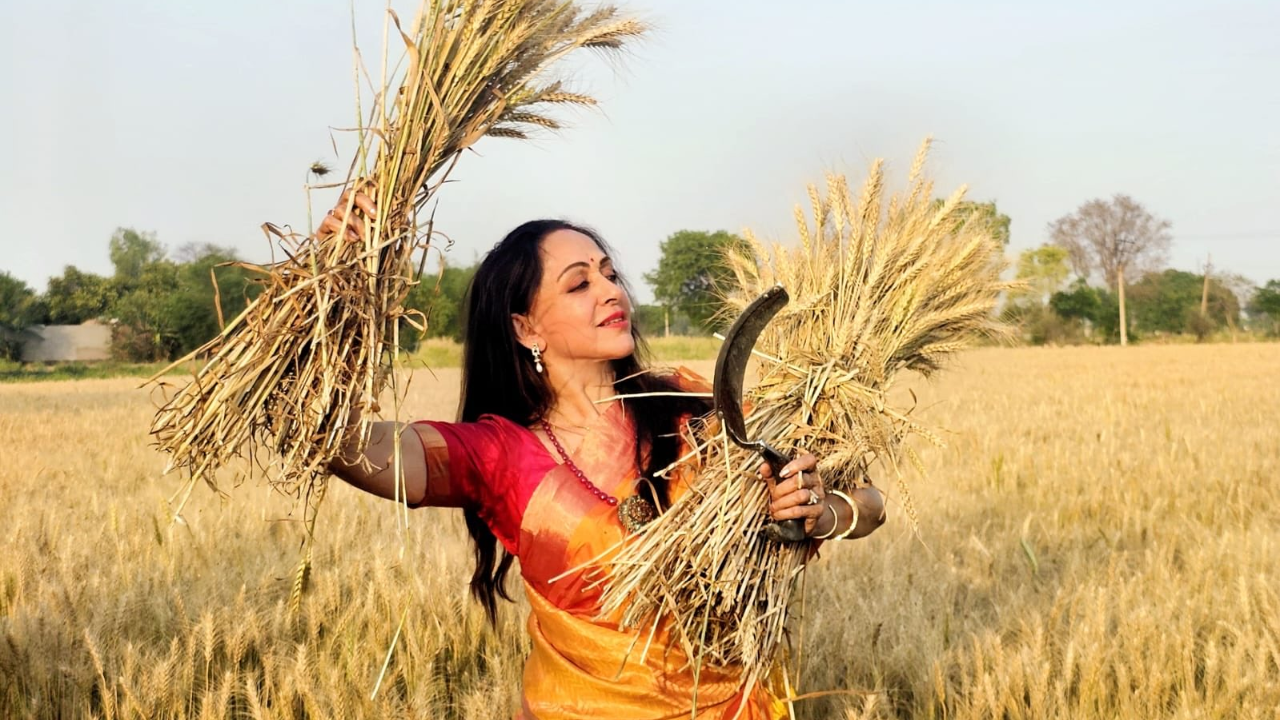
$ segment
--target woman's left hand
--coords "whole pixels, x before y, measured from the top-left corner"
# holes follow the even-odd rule
[[[780,476],[776,479],[768,463],[762,462],[758,472],[769,486],[771,500],[768,511],[774,520],[803,519],[806,536],[812,536],[827,507],[824,501],[825,495],[822,478],[817,471],[817,459],[812,453],[805,453],[792,460],[781,469]]]

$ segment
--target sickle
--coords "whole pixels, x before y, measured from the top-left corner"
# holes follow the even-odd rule
[[[778,311],[790,301],[784,286],[777,284],[751,302],[730,328],[721,347],[715,367],[713,393],[715,411],[732,441],[741,447],[757,451],[769,465],[776,479],[790,458],[760,439],[748,439],[741,402],[744,376],[754,346],[761,332]],[[778,542],[798,542],[805,539],[804,524],[799,518],[769,524],[765,529],[766,535]]]

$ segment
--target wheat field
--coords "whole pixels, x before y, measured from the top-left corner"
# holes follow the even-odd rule
[[[946,448],[919,447],[930,476],[910,478],[921,525],[916,535],[900,512],[868,540],[827,546],[803,582],[792,677],[797,718],[1280,718],[1280,419],[1280,345],[1239,345],[979,350],[966,353],[940,380],[916,384],[917,416],[943,431]],[[200,487],[179,523],[171,522],[164,500],[178,487],[146,440],[151,401],[132,379],[0,385],[0,536],[0,718],[510,718],[515,711],[524,644],[521,606],[506,607],[495,633],[466,594],[470,555],[460,517],[443,509],[414,511],[401,532],[393,505],[335,485],[320,513],[314,572],[299,617],[291,619],[287,605],[303,531],[295,504],[251,478],[220,497]],[[457,370],[415,372],[405,409],[410,417],[451,418],[457,401]],[[708,374],[710,362],[689,363]]]

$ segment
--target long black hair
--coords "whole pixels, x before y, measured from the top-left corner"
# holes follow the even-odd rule
[[[483,414],[494,414],[528,427],[550,410],[555,396],[544,374],[537,373],[530,353],[517,339],[511,315],[528,313],[542,280],[541,243],[546,236],[558,230],[572,230],[586,235],[608,256],[611,250],[595,231],[561,220],[528,221],[513,230],[484,257],[471,281],[464,302],[464,338],[460,422],[475,422]],[[661,509],[668,504],[666,480],[654,474],[678,459],[677,423],[683,415],[701,416],[710,410],[705,399],[675,396],[629,398],[625,403],[636,430],[636,465],[650,482],[640,484],[639,492]],[[470,584],[472,595],[483,605],[491,620],[496,618],[497,597],[511,600],[504,583],[513,560],[473,507],[464,510],[467,529],[473,541],[476,566]],[[646,372],[649,351],[634,321],[630,326],[636,349],[629,356],[611,361],[615,379],[614,390],[619,394],[667,392],[679,389],[671,377]],[[618,282],[629,295],[624,279]]]

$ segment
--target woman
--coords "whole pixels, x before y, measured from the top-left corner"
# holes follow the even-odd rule
[[[665,507],[684,490],[683,478],[665,480],[654,475],[681,455],[681,429],[710,410],[704,399],[668,393],[707,389],[705,382],[686,373],[646,373],[641,339],[631,322],[632,306],[604,242],[592,231],[560,221],[539,220],[518,226],[483,259],[468,292],[460,422],[375,423],[363,455],[348,454],[331,466],[335,474],[360,489],[414,506],[462,507],[476,551],[471,590],[493,618],[498,596],[509,599],[503,581],[517,556],[532,611],[527,622],[533,645],[523,676],[523,715],[528,719],[688,717],[693,693],[693,673],[677,647],[664,647],[662,632],[645,656],[632,646],[636,635],[598,617],[600,588],[588,566],[643,522],[646,509]],[[776,481],[766,464],[759,471],[770,484],[774,519],[802,518],[810,536],[863,535],[879,524],[883,509],[878,492],[858,492],[852,502],[824,492],[815,457],[806,453],[785,466]],[[698,684],[698,718],[779,717],[780,703],[758,684],[748,688],[732,670],[702,669]],[[397,432],[401,440],[404,487],[398,494],[391,460]],[[331,214],[321,231],[342,232],[345,225]],[[356,200],[370,217],[374,209],[365,197]]]

